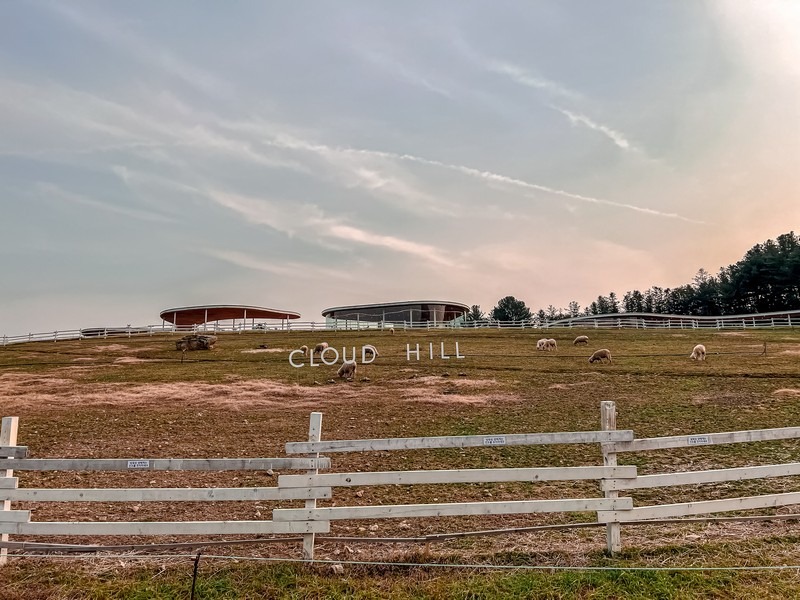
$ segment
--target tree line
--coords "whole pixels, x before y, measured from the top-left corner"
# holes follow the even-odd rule
[[[792,231],[751,247],[740,261],[720,269],[716,276],[701,268],[690,283],[673,288],[653,286],[644,291],[628,290],[620,299],[615,292],[600,296],[582,309],[577,301],[573,301],[564,309],[551,305],[534,313],[521,301],[512,296],[503,297],[487,316],[481,310],[479,305],[473,305],[467,315],[468,321],[552,321],[572,317],[631,312],[710,316],[771,312],[800,309],[800,237]]]

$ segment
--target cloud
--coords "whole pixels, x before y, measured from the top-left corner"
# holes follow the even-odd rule
[[[430,245],[419,243],[388,235],[375,233],[344,223],[339,219],[329,217],[316,205],[303,205],[286,208],[287,204],[218,190],[210,190],[207,195],[218,204],[238,214],[253,224],[265,225],[291,237],[295,235],[307,241],[321,243],[320,238],[328,237],[343,241],[383,248],[396,252],[425,258],[427,262],[451,267],[455,265],[438,249]]]
[[[356,242],[367,245],[386,248],[395,251],[421,257],[430,262],[449,267],[455,266],[453,262],[444,256],[440,250],[432,246],[413,242],[390,236],[371,233],[351,226],[343,225],[333,225],[327,230],[328,234],[341,239]]]
[[[394,160],[410,162],[455,171],[467,176],[522,189],[538,191],[587,203],[609,206],[632,211],[653,216],[680,220],[691,223],[702,224],[703,222],[683,216],[677,213],[661,211],[626,203],[573,193],[543,185],[531,183],[523,180],[463,165],[452,164],[408,154],[402,154],[380,151],[329,146],[324,144],[307,142],[299,139],[287,136],[282,136],[269,142],[277,146],[308,151],[324,156],[335,156],[341,154],[348,154],[377,157]]]
[[[336,279],[351,280],[355,278],[346,270],[322,268],[313,264],[296,262],[283,262],[279,263],[263,261],[252,255],[230,250],[216,249],[201,249],[200,253],[230,264],[247,269],[271,273],[289,278],[313,279],[317,280],[322,277]]]
[[[551,95],[559,96],[573,100],[581,99],[581,94],[570,89],[559,83],[531,73],[523,68],[506,62],[489,60],[485,62],[485,68],[492,72],[505,75],[517,83],[526,87],[546,92]]]
[[[612,141],[616,145],[624,150],[630,150],[634,149],[630,142],[625,138],[623,134],[605,125],[600,124],[592,120],[587,116],[554,106],[551,107],[567,117],[573,125],[582,125],[592,130],[600,132]]]
[[[378,67],[381,74],[388,74],[400,80],[448,99],[453,99],[453,94],[448,90],[437,83],[432,82],[429,78],[414,70],[397,60],[382,53],[369,49],[360,49],[356,51],[362,58]]]
[[[35,188],[41,196],[84,206],[86,207],[145,221],[167,223],[172,223],[174,220],[164,215],[153,212],[107,203],[70,192],[50,183],[38,183]]]
[[[181,80],[196,89],[212,96],[230,95],[232,86],[215,75],[184,60],[153,40],[144,39],[131,33],[131,27],[124,27],[118,22],[100,14],[77,10],[75,4],[60,2],[48,5],[52,10],[74,26],[112,46],[121,49],[149,66],[158,68],[170,76]]]

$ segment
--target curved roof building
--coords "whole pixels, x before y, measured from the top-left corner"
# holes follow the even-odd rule
[[[297,319],[301,316],[297,312],[262,307],[239,305],[202,305],[196,306],[171,308],[161,311],[160,318],[177,326],[197,325],[213,321],[259,319]]]
[[[408,301],[345,306],[328,308],[322,311],[322,316],[335,320],[352,320],[372,322],[411,323],[446,323],[464,316],[470,310],[467,305],[455,302],[435,300],[422,300],[418,301]]]

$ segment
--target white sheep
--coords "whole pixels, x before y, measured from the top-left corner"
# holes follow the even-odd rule
[[[607,359],[609,363],[613,362],[612,359],[610,350],[606,349],[601,349],[594,352],[588,360],[589,363],[602,362]]]
[[[547,345],[548,339],[544,338],[537,340],[536,348],[537,350],[542,351],[547,350]]]
[[[577,345],[586,344],[588,345],[589,340],[588,336],[584,335],[583,335],[576,337],[573,343],[573,345]]]
[[[356,374],[357,367],[357,363],[353,360],[345,360],[342,364],[338,370],[337,375],[342,378],[349,379],[354,378]]]
[[[395,331],[394,324],[390,323],[389,324],[385,324],[384,328],[392,335],[396,334],[395,333]]]
[[[303,356],[308,356],[309,350],[308,346],[307,345],[303,345],[298,349],[303,352]]]
[[[327,342],[321,342],[316,345],[313,350],[312,355],[321,354],[321,353],[330,346]]]
[[[546,348],[544,348],[548,351],[557,350],[557,343],[555,339],[550,338],[546,340]]]
[[[706,347],[702,344],[697,344],[693,349],[692,354],[691,352],[690,358],[696,360],[700,361],[704,361],[706,357]]]

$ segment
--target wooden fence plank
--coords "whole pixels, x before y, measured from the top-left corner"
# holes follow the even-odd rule
[[[19,417],[3,417],[0,423],[0,446],[9,447],[15,447],[17,444]],[[13,465],[4,470],[0,469],[0,475],[7,481],[14,480],[16,483],[16,478],[13,477]],[[0,548],[0,565],[5,565],[7,562],[7,548]],[[8,501],[3,501],[0,505],[0,512],[11,511],[11,503]],[[0,532],[0,542],[9,542],[9,537],[8,533]]]
[[[428,484],[469,483],[507,482],[516,481],[558,481],[615,478],[627,479],[636,477],[636,466],[611,467],[589,466],[576,467],[516,468],[436,470],[340,473],[313,475],[283,475],[278,478],[279,487],[299,487],[303,488],[317,486],[343,487],[362,486]]]
[[[310,413],[308,442],[319,442],[321,439],[322,413],[317,412]],[[306,560],[313,560],[315,552],[315,534],[311,533],[303,536],[303,558]],[[313,509],[317,507],[316,500],[310,499],[305,502],[305,509]],[[306,476],[314,476],[320,472],[316,469],[312,469],[306,472]],[[311,458],[319,458],[319,453],[312,453]]]
[[[50,522],[0,523],[0,533],[6,533],[22,535],[53,535],[76,536],[104,535],[113,536],[157,535],[161,536],[184,535],[227,535],[272,534],[329,533],[329,523],[323,521],[313,522],[294,521],[290,522],[258,521],[187,521],[183,522]]]
[[[714,433],[635,439],[629,442],[615,442],[615,452],[632,452],[687,447],[776,440],[800,438],[800,427],[781,428]]]
[[[640,507],[629,510],[617,510],[608,512],[598,511],[598,521],[603,522],[627,521],[666,518],[754,509],[800,504],[800,491],[787,493],[726,499],[690,502],[665,505]]]
[[[27,522],[30,518],[30,510],[8,510],[6,511],[0,511],[0,522],[12,522],[16,523],[23,522]]]
[[[720,482],[800,475],[800,463],[788,463],[782,464],[732,468],[647,475],[628,480],[611,480],[603,481],[601,485],[605,489],[625,490]]]
[[[106,488],[84,489],[40,489],[34,488],[0,489],[0,500],[52,502],[120,502],[135,501],[139,502],[158,501],[253,501],[306,499],[313,498],[328,499],[332,497],[331,487],[295,488],[257,487],[255,488]]]
[[[273,520],[278,521],[288,521],[362,519],[404,518],[450,516],[570,512],[611,510],[628,510],[632,505],[632,498],[620,498],[613,500],[601,498],[544,500],[431,504],[395,505],[320,508],[312,509],[273,509]]]
[[[128,471],[177,470],[196,471],[255,470],[284,469],[289,470],[305,470],[313,468],[326,469],[330,467],[330,459],[326,457],[316,459],[306,458],[282,458],[200,459],[129,459],[125,458],[109,459],[88,459],[84,458],[52,459],[48,458],[36,459],[0,459],[0,469],[9,469],[33,471]]]
[[[0,446],[0,457],[9,458],[23,458],[27,457],[28,453],[28,446],[7,446],[3,445],[5,446]]]
[[[615,402],[611,401],[601,401],[601,429],[605,431],[611,431],[616,430],[616,409]],[[606,526],[607,550],[611,555],[620,552],[622,548],[621,539],[621,528],[619,524],[611,523]],[[617,457],[614,451],[614,444],[606,443],[601,445],[601,452],[603,456],[604,465],[609,466],[617,466]],[[614,490],[604,490],[606,498],[619,498],[619,493]]]
[[[323,441],[319,442],[290,442],[286,444],[286,454],[305,454],[315,452],[389,451],[398,450],[473,447],[558,444],[577,444],[607,442],[625,442],[633,440],[634,436],[632,430],[618,430],[616,431],[594,431],[489,435],[371,439]]]

